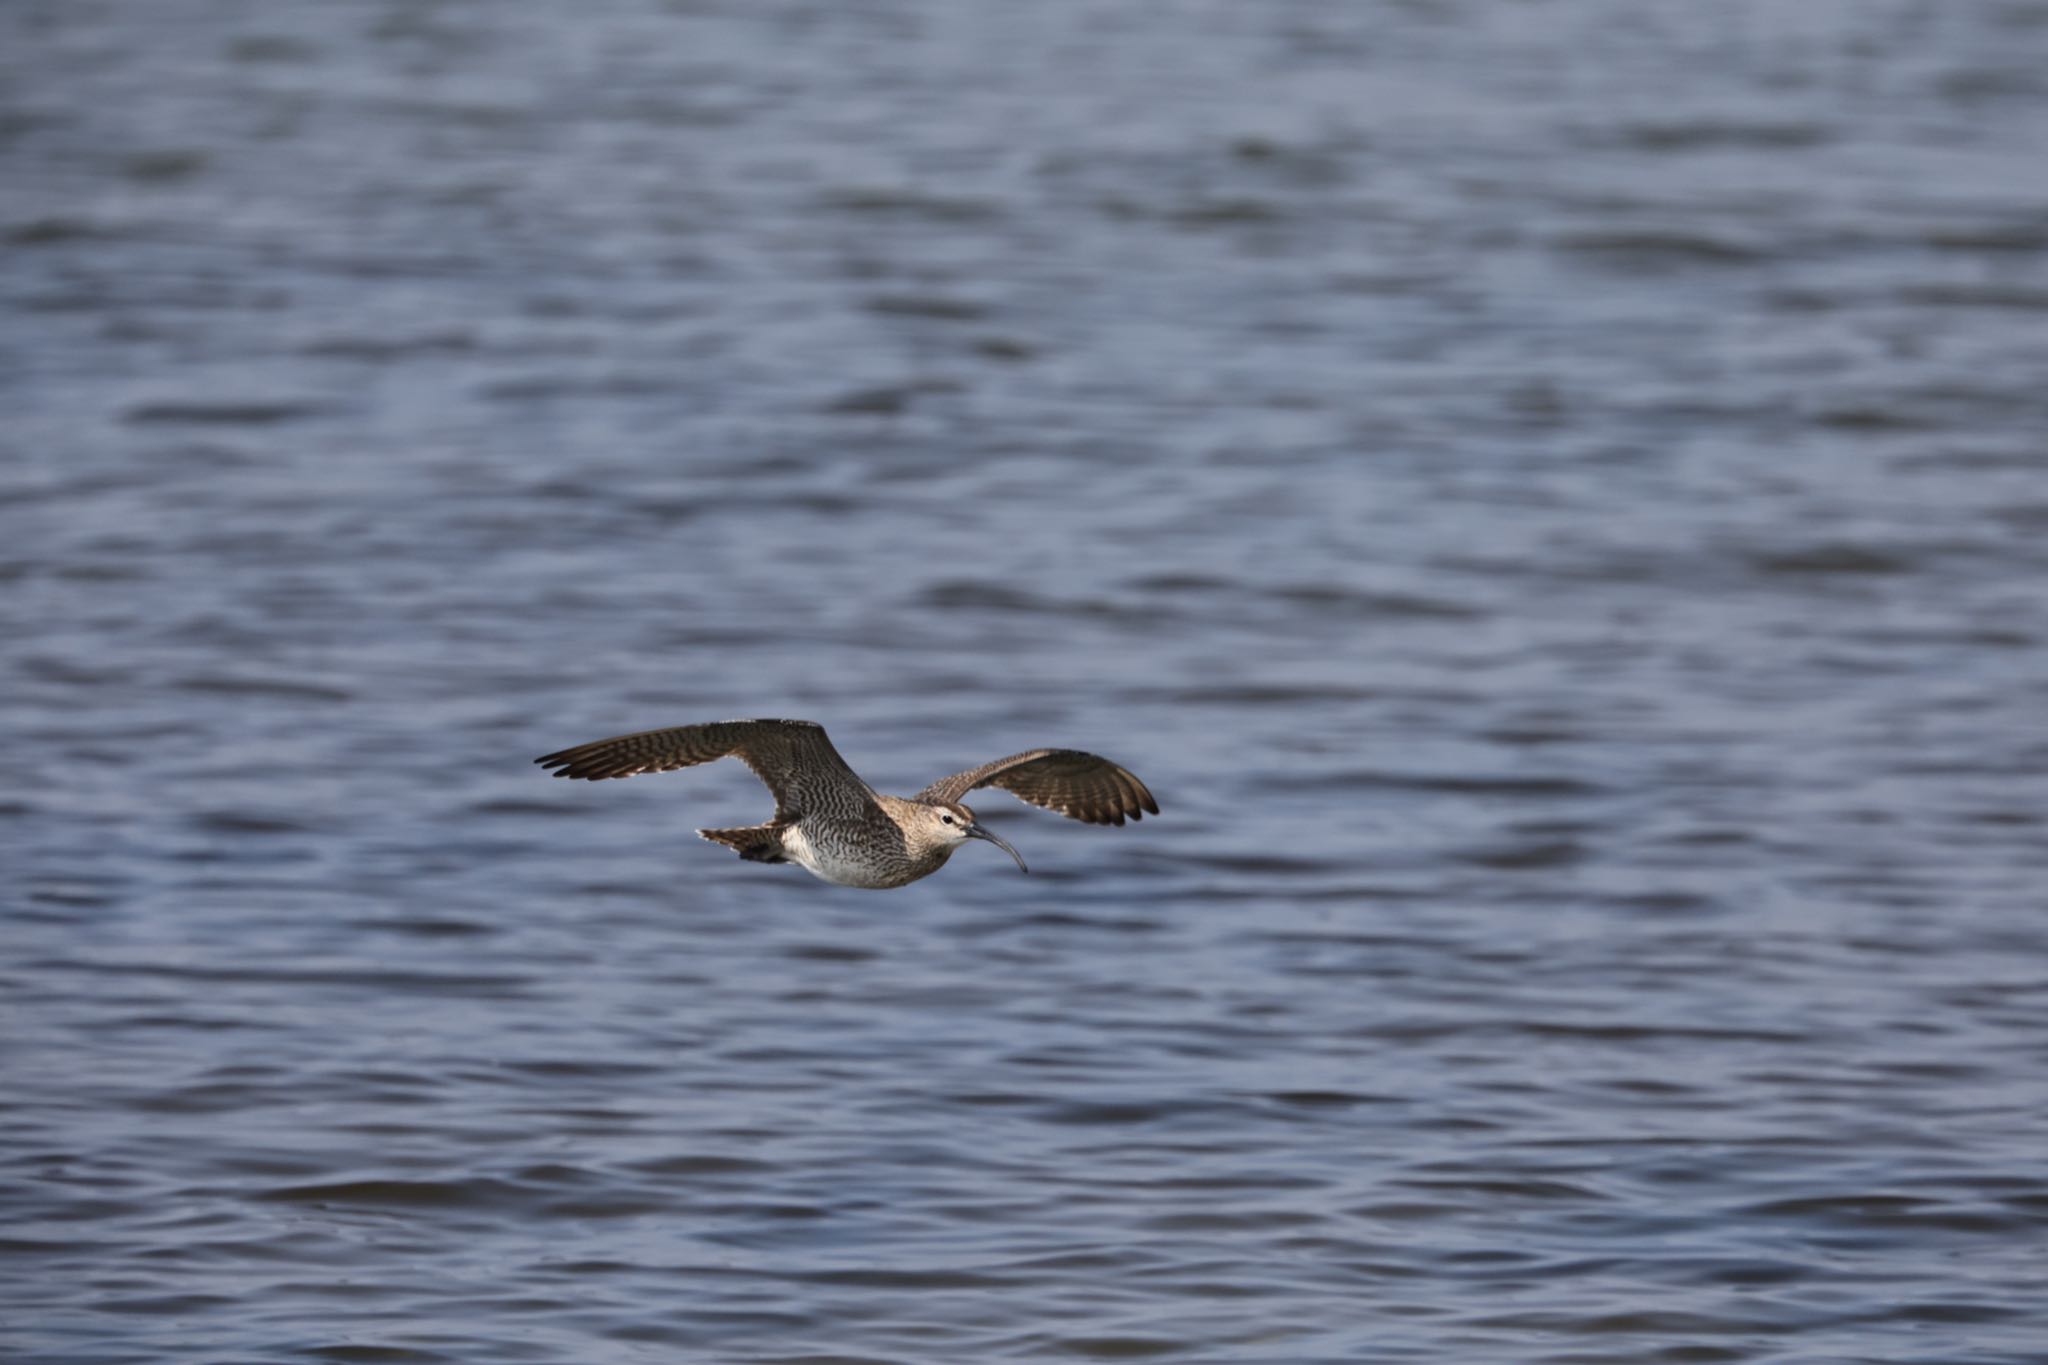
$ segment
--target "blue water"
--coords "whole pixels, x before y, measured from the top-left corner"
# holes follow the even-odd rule
[[[2048,4],[1377,3],[531,3],[16,2],[0,11],[0,681],[0,1356],[27,1361],[748,1361],[2032,1362],[2048,1359],[2048,839]],[[1040,743],[1107,752],[1146,779],[1165,814],[1113,831],[978,797],[1034,872],[978,845],[900,893],[861,893],[736,860],[690,831],[766,818],[769,798],[738,764],[594,785],[546,781],[532,756],[619,731],[744,715],[809,716],[885,792]]]

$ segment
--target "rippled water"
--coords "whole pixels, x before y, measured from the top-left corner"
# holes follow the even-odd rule
[[[2048,729],[2048,6],[2040,3],[1037,3],[13,2],[0,10],[1,716],[11,768],[0,802],[0,1356],[34,1362],[235,1361],[2037,1361],[2048,1358]],[[985,798],[1035,873],[975,845],[935,878],[884,896],[738,862],[689,830],[762,818],[767,799],[738,766],[593,786],[545,781],[530,756],[620,730],[745,714],[812,716],[885,791],[1041,742],[1107,751],[1159,792],[1164,819],[1099,831]]]

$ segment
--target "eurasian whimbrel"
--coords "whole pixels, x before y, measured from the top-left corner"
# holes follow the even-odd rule
[[[984,839],[1004,849],[1028,873],[1021,855],[1005,840],[983,827],[959,797],[982,786],[1002,787],[1025,801],[1084,822],[1119,826],[1160,810],[1146,786],[1126,769],[1089,752],[1044,748],[1023,752],[940,779],[907,800],[878,793],[852,771],[817,723],[756,718],[645,731],[579,745],[534,760],[560,777],[597,780],[690,767],[728,756],[738,757],[766,784],[778,803],[772,820],[753,827],[698,830],[704,838],[727,845],[746,860],[768,863],[795,862],[823,880],[846,886],[882,889],[899,887],[937,871],[968,838]]]

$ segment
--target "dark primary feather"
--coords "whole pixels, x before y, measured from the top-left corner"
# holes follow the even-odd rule
[[[832,746],[821,725],[801,720],[756,719],[728,721],[645,731],[599,740],[546,755],[534,760],[558,777],[599,780],[691,767],[729,756],[741,758],[777,798],[777,819],[791,819],[809,811],[852,812],[870,803],[873,795]]]
[[[1134,774],[1109,760],[1087,752],[1061,749],[1036,749],[1001,759],[937,781],[918,794],[919,800],[955,802],[971,790],[989,785],[1005,789],[1026,802],[1084,822],[1121,826],[1126,819],[1139,820],[1146,811],[1157,816],[1160,810],[1152,794]]]

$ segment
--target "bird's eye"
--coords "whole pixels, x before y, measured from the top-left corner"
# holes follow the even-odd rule
[[[954,818],[949,814],[942,814],[942,822],[948,825],[956,824]]]

